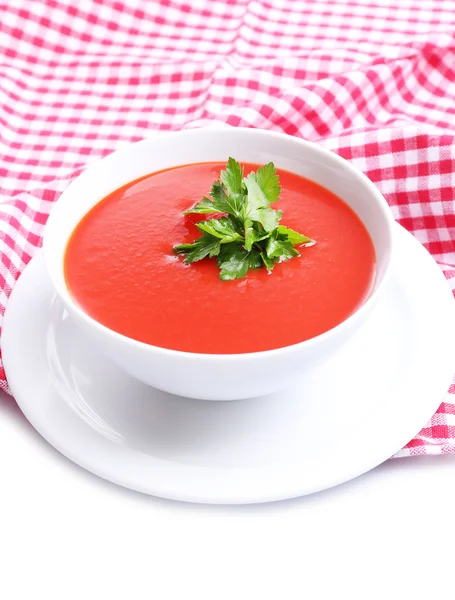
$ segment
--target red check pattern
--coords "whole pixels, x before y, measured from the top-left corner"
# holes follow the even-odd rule
[[[105,0],[17,0],[0,5],[0,316],[4,311],[13,285],[39,245],[49,211],[63,189],[87,164],[125,144],[148,136],[152,131],[211,126],[215,123],[271,129],[315,141],[336,152],[367,173],[385,195],[396,219],[416,236],[433,255],[455,290],[455,14],[453,0],[328,0],[324,3],[313,0]],[[431,421],[398,455],[431,454],[455,451],[455,385]],[[0,370],[0,386],[7,391],[4,373]]]

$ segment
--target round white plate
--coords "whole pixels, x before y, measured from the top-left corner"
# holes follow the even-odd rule
[[[213,402],[174,397],[148,387],[123,374],[88,344],[58,302],[51,287],[40,254],[31,262],[14,289],[6,312],[2,337],[3,359],[11,389],[28,420],[55,448],[83,467],[112,482],[153,495],[189,501],[217,503],[250,503],[290,498],[328,488],[364,473],[390,457],[417,433],[436,410],[450,384],[455,367],[455,306],[453,296],[438,266],[414,238],[397,225],[395,256],[390,284],[370,320],[333,360],[320,367],[293,387],[272,396],[232,402]]]

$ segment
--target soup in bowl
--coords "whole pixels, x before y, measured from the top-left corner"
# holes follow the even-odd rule
[[[392,218],[385,200],[369,179],[340,157],[318,145],[282,134],[253,129],[229,128],[177,132],[142,141],[116,152],[91,166],[64,191],[49,218],[43,244],[45,261],[53,286],[68,311],[95,345],[130,375],[152,386],[177,395],[214,400],[240,399],[276,392],[337,351],[366,319],[386,283],[392,248]]]

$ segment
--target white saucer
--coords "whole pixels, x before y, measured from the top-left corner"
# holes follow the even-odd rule
[[[83,467],[115,483],[153,495],[182,500],[216,503],[247,503],[283,499],[303,495],[339,484],[371,469],[394,454],[417,433],[436,410],[450,384],[455,367],[455,304],[450,290],[436,263],[411,235],[396,226],[396,251],[390,283],[371,319],[338,356],[303,379],[299,385],[273,396],[232,402],[199,401],[171,396],[140,384],[117,370],[108,360],[98,355],[86,342],[58,302],[51,287],[40,254],[30,263],[14,290],[5,316],[2,342],[4,363],[12,392],[28,420],[55,448]]]

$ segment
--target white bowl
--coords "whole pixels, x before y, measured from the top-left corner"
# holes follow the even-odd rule
[[[392,246],[392,218],[386,201],[370,180],[346,161],[335,154],[315,144],[282,134],[246,128],[226,128],[215,130],[199,129],[170,133],[134,144],[110,155],[90,167],[64,191],[53,210],[47,224],[43,242],[45,263],[56,292],[71,315],[101,352],[108,356],[121,368],[136,378],[150,385],[173,394],[211,400],[231,400],[251,397],[274,392],[289,385],[290,381],[337,351],[366,319],[384,286],[389,268]],[[218,355],[190,353],[165,349],[139,342],[110,330],[90,317],[74,303],[66,285],[64,273],[64,255],[68,240],[77,223],[92,207],[110,193],[127,183],[150,173],[174,166],[205,161],[225,161],[233,155],[237,160],[262,164],[272,161],[279,167],[315,181],[340,197],[357,213],[371,235],[376,253],[376,276],[371,296],[356,312],[338,326],[310,340],[278,349],[246,354]]]

